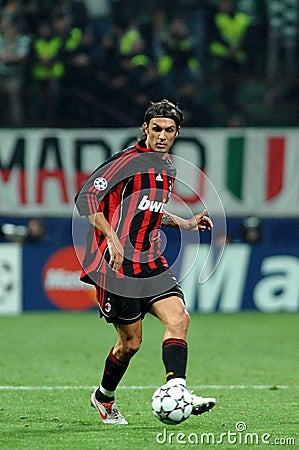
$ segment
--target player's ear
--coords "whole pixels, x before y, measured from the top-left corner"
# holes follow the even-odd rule
[[[146,122],[144,122],[143,125],[143,131],[146,133],[148,133],[148,126]]]

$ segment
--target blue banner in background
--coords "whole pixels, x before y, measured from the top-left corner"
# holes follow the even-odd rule
[[[230,244],[226,246],[223,256],[215,272],[204,282],[200,283],[200,275],[210,247],[204,243],[200,248],[198,254],[191,268],[181,282],[186,298],[186,303],[189,311],[211,312],[218,311],[232,313],[247,309],[254,309],[265,312],[292,311],[299,311],[299,247],[261,244],[256,245],[242,244]],[[195,253],[194,243],[184,247],[183,253],[181,271],[185,270]],[[206,271],[208,276],[209,267]]]
[[[188,310],[206,313],[217,311],[231,313],[247,309],[269,312],[290,311],[299,311],[299,268],[298,219],[263,219],[263,238],[262,243],[252,245],[240,243],[239,233],[242,218],[228,218],[228,228],[232,243],[227,244],[219,264],[213,273],[217,248],[210,247],[211,233],[200,234],[200,244],[197,233],[182,233],[175,229],[161,228],[162,245],[166,245],[164,254],[183,288]],[[0,298],[2,307],[0,314],[28,311],[58,310],[77,311],[96,309],[95,289],[79,281],[81,268],[78,258],[84,254],[85,239],[88,226],[87,220],[77,219],[73,220],[73,229],[71,219],[55,219],[45,220],[47,232],[44,240],[33,244],[0,243],[0,263],[2,268],[0,280]],[[26,225],[26,219],[12,219],[6,221],[20,225]],[[76,253],[73,247],[72,233],[76,238]]]
[[[200,276],[210,248],[209,244],[205,243],[198,245],[191,241],[185,242],[181,248],[181,243],[176,232],[172,232],[167,235],[168,243],[166,256],[176,275],[180,281],[184,291],[188,310],[206,313],[217,311],[229,313],[233,313],[246,309],[252,309],[266,312],[293,311],[299,311],[299,247],[279,244],[274,245],[264,244],[251,245],[247,244],[230,244],[226,246],[224,253],[218,266],[213,275],[209,276],[209,268],[205,267],[207,278],[205,282],[200,283]],[[36,311],[47,310],[88,310],[96,308],[95,292],[94,288],[79,282],[80,264],[71,244],[65,246],[61,245],[24,245],[23,250],[23,311],[32,310]],[[80,249],[84,253],[84,246]]]

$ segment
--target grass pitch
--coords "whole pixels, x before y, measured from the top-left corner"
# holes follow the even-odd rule
[[[122,450],[198,448],[233,449],[252,448],[299,448],[299,361],[298,354],[299,314],[267,314],[248,312],[233,315],[219,314],[201,315],[192,313],[189,334],[188,386],[195,389],[198,394],[217,397],[218,404],[211,412],[198,417],[192,416],[182,424],[175,426],[162,425],[150,412],[150,398],[156,387],[164,383],[164,371],[161,359],[161,347],[163,328],[157,320],[149,316],[144,321],[144,332],[142,348],[132,361],[117,393],[117,403],[130,425],[116,426],[103,425],[89,401],[91,390],[99,383],[104,359],[115,340],[115,329],[98,318],[96,313],[27,313],[17,317],[0,317],[0,345],[1,351],[0,386],[0,450],[19,449]]]

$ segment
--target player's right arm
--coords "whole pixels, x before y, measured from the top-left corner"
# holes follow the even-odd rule
[[[113,270],[118,271],[121,267],[124,259],[123,252],[123,248],[116,233],[111,226],[107,220],[102,212],[98,212],[94,214],[87,215],[89,222],[103,234],[107,241],[109,254],[110,256],[109,264]]]
[[[124,259],[122,246],[116,233],[109,222],[104,215],[101,209],[101,203],[104,197],[114,190],[126,179],[136,172],[136,167],[138,167],[135,162],[138,158],[138,153],[125,150],[118,156],[100,166],[94,171],[83,185],[75,197],[75,202],[80,216],[86,216],[91,224],[100,231],[102,235],[106,238],[110,257],[109,264],[113,270],[118,271],[121,267]],[[115,202],[119,201],[116,195]]]

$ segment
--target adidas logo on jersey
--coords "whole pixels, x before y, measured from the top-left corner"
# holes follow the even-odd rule
[[[165,204],[165,202],[151,201],[148,198],[148,196],[144,195],[140,202],[138,206],[138,209],[143,210],[148,210],[156,212],[162,212],[164,208]]]
[[[160,173],[156,176],[156,180],[159,181],[163,181],[162,175]]]

